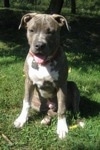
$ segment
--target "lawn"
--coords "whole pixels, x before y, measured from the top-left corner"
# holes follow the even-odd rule
[[[99,150],[100,148],[100,40],[100,22],[99,17],[91,16],[65,15],[68,19],[68,21],[71,27],[71,31],[69,33],[63,29],[62,34],[61,42],[68,58],[69,66],[69,71],[70,69],[68,80],[72,80],[76,82],[80,91],[81,97],[80,110],[81,116],[85,123],[85,127],[83,128],[78,127],[73,129],[69,129],[69,133],[64,140],[59,140],[56,134],[56,129],[57,117],[53,118],[52,122],[50,126],[44,126],[40,124],[43,117],[43,115],[36,113],[31,110],[29,119],[25,126],[21,129],[14,129],[13,123],[16,118],[21,111],[23,95],[24,91],[24,80],[23,67],[25,58],[28,51],[28,46],[24,30],[17,30],[18,26],[21,16],[24,12],[17,11],[11,10],[11,11],[0,9],[0,150]],[[69,126],[74,125],[75,121],[69,111],[68,115],[66,112],[67,121]]]

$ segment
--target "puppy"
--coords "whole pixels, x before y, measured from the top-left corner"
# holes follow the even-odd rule
[[[27,37],[30,48],[27,56],[25,62],[24,69],[26,78],[25,81],[25,92],[23,101],[23,105],[21,113],[14,123],[15,127],[19,128],[22,127],[27,120],[28,118],[28,114],[30,106],[31,106],[38,111],[46,111],[48,117],[44,118],[40,123],[47,124],[50,122],[51,116],[52,116],[57,112],[58,119],[57,124],[57,133],[59,137],[61,139],[65,137],[68,132],[68,128],[65,114],[69,104],[70,104],[70,102],[74,109],[74,113],[78,111],[79,97],[79,93],[75,83],[71,82],[66,82],[68,75],[68,65],[66,56],[60,45],[60,31],[63,26],[66,26],[69,30],[67,21],[63,16],[55,14],[51,15],[44,14],[30,13],[23,16],[19,27],[20,28],[24,26],[27,30]]]

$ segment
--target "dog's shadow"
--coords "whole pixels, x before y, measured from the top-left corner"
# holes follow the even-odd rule
[[[96,116],[100,114],[100,103],[93,101],[84,96],[81,96],[80,105],[80,113],[81,117],[88,118],[88,117],[92,117]]]

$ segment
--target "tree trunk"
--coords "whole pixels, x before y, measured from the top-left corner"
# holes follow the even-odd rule
[[[50,4],[47,10],[47,13],[54,14],[52,13],[60,14],[63,4],[64,0],[51,0],[50,3]]]
[[[4,7],[5,7],[9,8],[10,6],[9,0],[4,0]]]
[[[76,0],[71,0],[71,13],[75,14],[76,12]]]

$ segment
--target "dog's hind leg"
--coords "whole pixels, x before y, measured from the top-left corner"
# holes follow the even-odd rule
[[[78,88],[75,82],[71,81],[68,81],[67,84],[68,93],[67,96],[68,94],[68,99],[67,99],[69,104],[72,106],[72,110],[74,117],[77,121],[78,125],[82,127],[83,128],[85,124],[83,120],[81,118],[79,110],[80,97],[80,93]]]
[[[80,98],[80,94],[79,90],[77,86],[74,82],[72,82],[73,86],[73,91],[72,89],[73,93],[73,100],[72,104],[74,116],[77,120],[77,118],[79,115],[79,108]]]
[[[22,127],[27,120],[28,118],[28,114],[29,110],[31,103],[30,105],[31,101],[33,88],[33,86],[31,82],[28,78],[26,78],[25,83],[25,95],[23,101],[23,105],[21,113],[18,118],[14,121],[14,125],[17,129],[18,128]]]
[[[78,88],[75,82],[71,81],[67,81],[67,101],[66,106],[67,106],[72,109],[72,111],[75,117],[79,112],[79,109],[80,95]]]

